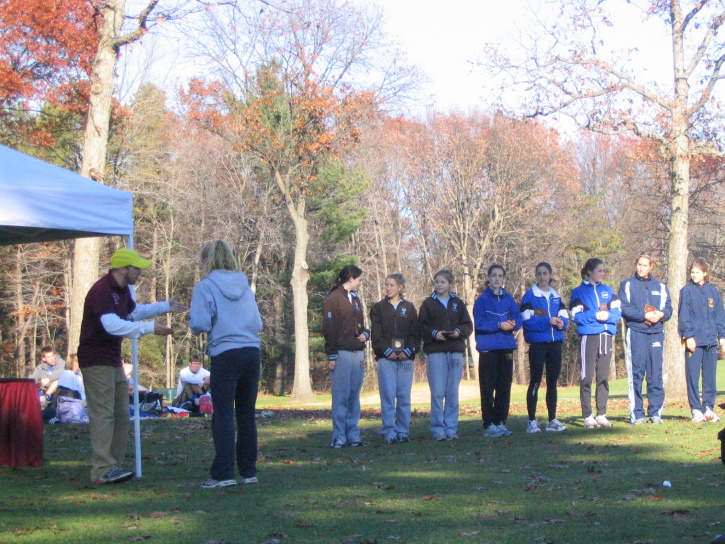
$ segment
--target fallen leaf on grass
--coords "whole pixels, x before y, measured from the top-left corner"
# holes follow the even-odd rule
[[[683,509],[679,509],[681,510],[676,510],[664,511],[660,513],[663,515],[674,516],[679,514],[684,515],[689,513],[689,510]]]
[[[133,542],[136,541],[144,541],[152,538],[152,536],[150,535],[143,535],[145,536],[141,536],[133,537],[129,540]]]
[[[428,501],[436,500],[435,496],[431,495],[423,495],[422,499]]]
[[[663,495],[659,492],[658,491],[657,495],[648,495],[648,498],[651,500],[656,501],[660,501],[664,500],[664,499]]]
[[[379,484],[375,486],[378,487],[376,488],[383,490],[391,490],[395,488],[395,486],[393,485],[389,485]]]
[[[633,495],[630,494],[623,496],[623,500],[630,501],[630,500],[634,500],[637,498]]]
[[[125,515],[127,516],[127,517],[134,520],[139,520],[141,516],[137,513],[129,513]]]
[[[309,528],[314,526],[314,524],[312,523],[300,522],[296,524],[296,527],[301,528]]]
[[[360,538],[364,535],[360,534],[354,534],[352,535],[346,536],[345,539],[347,542],[351,542]]]
[[[153,512],[147,517],[152,518],[162,518],[167,516],[168,514],[168,512],[164,512],[160,511],[158,512]]]
[[[385,514],[387,515],[393,513],[393,510],[391,509],[383,509],[385,510],[378,509],[380,510],[375,510],[374,513],[379,514]]]
[[[459,535],[464,537],[473,536],[480,534],[481,531],[474,531],[472,532],[459,532]]]
[[[108,495],[99,495],[95,493],[92,493],[91,495],[91,499],[94,500],[106,500],[108,497]]]
[[[262,543],[263,544],[281,544],[281,541],[275,538],[272,539],[268,540],[267,540]],[[207,544],[211,544],[209,543],[204,543]]]
[[[687,521],[689,521],[689,519],[687,515],[674,514],[673,519],[678,522]]]
[[[399,520],[397,519],[392,519],[388,520],[385,520],[384,523],[391,523],[395,524],[399,523]]]

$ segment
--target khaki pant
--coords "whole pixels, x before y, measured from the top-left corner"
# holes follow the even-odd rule
[[[95,366],[82,369],[90,421],[90,435],[93,452],[91,476],[91,481],[95,481],[104,475],[112,466],[121,466],[123,462],[127,445],[130,414],[129,409],[128,383],[122,367]]]

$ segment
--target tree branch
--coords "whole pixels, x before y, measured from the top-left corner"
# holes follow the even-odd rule
[[[114,42],[113,46],[117,50],[122,46],[135,41],[142,37],[147,31],[147,27],[148,17],[158,4],[159,0],[151,0],[144,10],[138,15],[138,26],[134,31],[118,37]]]

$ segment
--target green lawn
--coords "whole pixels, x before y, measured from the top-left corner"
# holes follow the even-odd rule
[[[570,428],[562,433],[526,434],[523,395],[518,391],[508,426],[516,433],[510,438],[482,439],[478,401],[463,404],[459,442],[432,443],[429,439],[427,414],[419,408],[414,415],[410,444],[383,445],[377,433],[380,423],[375,409],[367,412],[361,424],[367,447],[333,450],[328,447],[331,427],[326,409],[301,411],[270,407],[276,417],[260,420],[260,485],[204,491],[197,486],[207,477],[213,448],[207,419],[143,421],[144,478],[124,484],[92,487],[87,482],[90,445],[86,426],[62,425],[46,426],[46,465],[43,469],[0,469],[0,542],[23,544],[149,542],[190,544],[233,543],[374,543],[640,543],[709,542],[715,534],[725,533],[725,468],[719,461],[718,425],[689,423],[686,402],[670,403],[665,415],[666,425],[637,427],[627,424],[627,398],[612,398],[609,413],[616,425],[611,429],[583,430],[577,400],[562,400],[560,418]],[[614,397],[626,393],[626,385],[613,384]],[[662,487],[665,480],[672,482],[672,488]]]

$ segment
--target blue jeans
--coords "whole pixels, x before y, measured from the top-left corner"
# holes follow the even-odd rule
[[[411,415],[411,390],[413,378],[413,360],[395,361],[385,358],[380,358],[377,362],[379,389],[381,401],[381,407],[382,425],[380,433],[384,438],[401,434],[408,435]]]
[[[459,410],[459,387],[462,376],[462,368],[463,354],[458,352],[447,352],[443,353],[430,353],[426,355],[426,365],[429,384],[431,392],[431,409],[430,413],[431,419],[430,430],[433,437],[440,435],[450,436],[457,433]]]
[[[210,381],[213,407],[212,432],[216,454],[211,469],[211,478],[218,480],[234,479],[235,473],[234,467],[235,451],[238,468],[243,479],[256,476],[257,445],[257,432],[255,416],[255,409],[260,373],[260,352],[258,348],[248,347],[228,350],[212,358]],[[235,443],[234,420],[235,414],[237,427],[236,448]]]
[[[332,400],[331,413],[333,428],[332,443],[338,442],[349,443],[361,440],[358,425],[361,412],[359,395],[362,387],[364,376],[364,350],[351,351],[339,350],[335,367],[331,375],[331,386]]]

